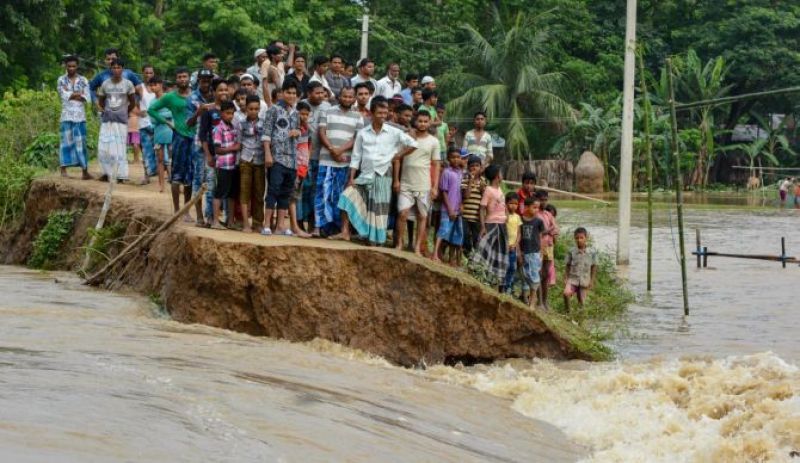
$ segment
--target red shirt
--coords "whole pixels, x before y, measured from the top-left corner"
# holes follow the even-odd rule
[[[525,206],[524,203],[526,198],[535,196],[534,195],[534,193],[528,194],[524,187],[521,187],[517,192],[519,199],[519,207],[518,205],[519,213],[520,215],[524,215],[524,210]]]

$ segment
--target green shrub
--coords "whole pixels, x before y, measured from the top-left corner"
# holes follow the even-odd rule
[[[60,136],[58,133],[44,132],[36,137],[25,149],[23,153],[23,159],[25,163],[30,166],[46,169],[55,169],[59,167],[59,156]]]
[[[36,169],[9,156],[4,156],[0,155],[0,229],[4,228],[18,219],[21,215],[24,209],[25,197],[32,181],[37,171]]]
[[[77,211],[69,211],[62,210],[50,212],[46,225],[42,229],[34,242],[32,253],[28,261],[28,266],[32,268],[43,269],[50,269],[57,260],[64,241],[71,232]]]

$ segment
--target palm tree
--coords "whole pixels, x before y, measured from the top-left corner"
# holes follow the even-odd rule
[[[729,68],[721,56],[711,59],[704,65],[694,50],[689,49],[683,64],[682,74],[679,79],[679,84],[683,95],[690,101],[701,101],[715,99],[727,95],[733,86],[723,84],[725,78]],[[693,174],[691,176],[691,185],[700,185],[702,189],[707,185],[710,168],[719,150],[715,149],[715,133],[714,114],[718,106],[710,105],[701,106],[693,111],[692,116],[696,121],[702,137]]]
[[[560,88],[561,74],[542,72],[541,65],[548,38],[548,32],[537,24],[542,19],[520,12],[516,13],[506,25],[497,7],[492,6],[492,34],[485,36],[472,26],[465,24],[461,26],[467,33],[469,40],[468,48],[478,68],[478,73],[460,73],[453,77],[467,84],[468,91],[449,102],[449,110],[464,117],[470,115],[477,110],[485,111],[489,120],[495,123],[506,140],[506,145],[511,156],[520,160],[525,156],[530,160],[531,156],[526,123],[533,118],[548,123],[558,123],[564,119],[573,120],[574,116],[569,104],[562,98]]]

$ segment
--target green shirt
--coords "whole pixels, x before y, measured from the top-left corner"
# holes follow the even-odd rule
[[[165,124],[166,120],[159,114],[159,110],[166,107],[172,114],[175,131],[185,137],[194,137],[196,127],[190,127],[186,125],[187,116],[187,98],[180,95],[176,90],[165,94],[160,98],[152,102],[147,111],[152,121],[161,124]]]
[[[437,136],[439,141],[440,147],[440,153],[442,158],[441,161],[446,161],[446,152],[448,147],[446,145],[446,136],[449,130],[449,126],[446,122],[442,122],[442,124],[438,127],[438,131]]]

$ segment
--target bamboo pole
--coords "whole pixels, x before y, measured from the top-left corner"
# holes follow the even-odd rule
[[[683,185],[678,144],[678,135],[676,109],[673,70],[671,59],[668,57],[666,61],[669,90],[669,101],[671,117],[671,145],[675,166],[675,182],[679,237],[680,261],[681,268],[682,288],[684,315],[688,317],[689,313],[688,291],[687,284],[686,256],[684,238],[683,203],[682,191]]]
[[[132,242],[115,257],[93,275],[87,278],[84,284],[89,285],[95,285],[99,284],[103,277],[124,257],[138,248],[147,246],[151,242],[161,233],[171,226],[181,217],[186,214],[203,195],[207,188],[204,183],[199,191],[187,202],[183,206],[180,210],[174,213],[172,217],[162,224],[152,234],[143,233]]]
[[[646,83],[642,51],[640,49],[638,58],[641,89],[644,102],[643,110],[644,114],[643,126],[644,130],[644,144],[646,160],[647,184],[647,221],[648,225],[647,238],[647,282],[646,287],[647,291],[652,291],[652,258],[653,218],[653,171],[650,117],[652,110]]]
[[[610,202],[589,196],[577,193],[571,192],[566,191],[554,188],[536,185],[536,189],[539,189],[554,193],[556,193],[601,203],[606,206],[610,206],[612,204]],[[508,180],[503,180],[506,184],[517,186],[522,186],[521,182],[512,181]]]

